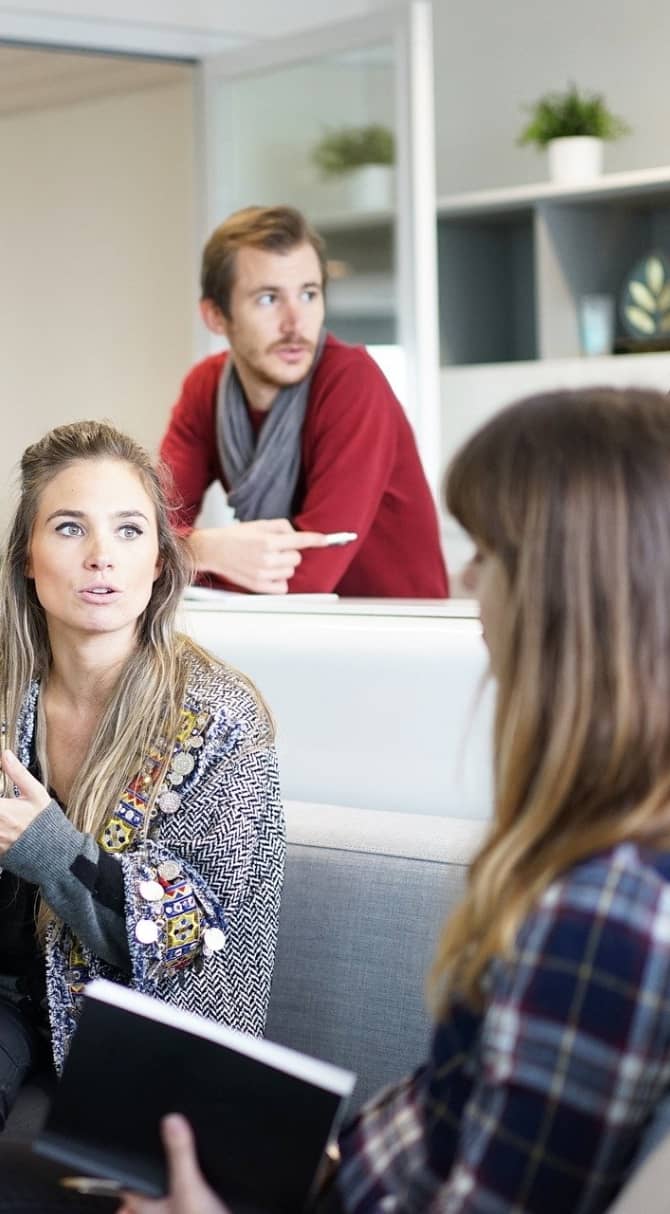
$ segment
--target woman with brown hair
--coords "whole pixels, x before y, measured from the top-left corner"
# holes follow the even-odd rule
[[[82,991],[89,978],[101,974],[255,1034],[263,1031],[272,971],[284,853],[283,826],[271,721],[256,691],[243,677],[205,653],[175,630],[175,615],[190,572],[180,540],[171,529],[161,480],[144,449],[106,423],[83,422],[57,428],[26,450],[21,461],[21,493],[3,562],[0,583],[0,718],[3,736],[0,812],[0,1129],[24,1077],[43,1060],[47,1040],[59,1069],[75,1024]]]
[[[527,399],[497,415],[465,444],[448,471],[447,505],[476,545],[465,579],[478,600],[497,690],[494,736],[495,807],[490,833],[472,866],[464,898],[445,926],[429,981],[436,1024],[429,1062],[413,1076],[370,1102],[342,1135],[337,1190],[342,1208],[350,1212],[448,1211],[456,1214],[601,1214],[622,1184],[654,1107],[670,1080],[670,411],[666,398],[653,393],[602,389],[558,393]],[[160,1204],[129,1196],[123,1209],[138,1214],[186,1214],[224,1210],[199,1188],[186,1126],[168,1121],[165,1130],[174,1175],[172,1195]]]

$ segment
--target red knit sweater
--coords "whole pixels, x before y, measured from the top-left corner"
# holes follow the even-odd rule
[[[380,369],[363,348],[347,346],[329,335],[312,379],[302,435],[302,463],[291,521],[297,529],[325,532],[355,531],[359,539],[345,547],[306,551],[289,584],[289,592],[335,592],[347,596],[419,597],[442,598],[448,596],[448,582],[441,548],[435,507],[422,469],[412,430],[402,409]],[[181,526],[192,526],[207,487],[217,479],[227,488],[219,461],[216,438],[216,412],[219,378],[227,353],[208,357],[193,368],[185,380],[161,446],[161,456],[172,470],[180,507],[178,516]]]

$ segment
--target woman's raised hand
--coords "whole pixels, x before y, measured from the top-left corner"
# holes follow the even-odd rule
[[[116,1214],[230,1214],[229,1210],[206,1184],[198,1165],[194,1137],[189,1123],[182,1115],[172,1114],[162,1119],[161,1134],[166,1153],[168,1170],[169,1190],[167,1197],[157,1200],[145,1198],[132,1194],[125,1194],[123,1205]]]
[[[24,766],[10,750],[3,750],[0,760],[3,771],[11,783],[19,789],[19,797],[0,797],[0,857],[17,841],[31,823],[47,806],[51,799],[47,790]]]

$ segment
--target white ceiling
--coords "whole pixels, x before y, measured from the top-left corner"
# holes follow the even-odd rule
[[[395,4],[404,4],[408,0],[243,0],[141,0],[39,0],[38,5],[26,0],[4,3],[0,0],[0,39],[75,47],[90,47],[198,57],[254,41],[300,32],[356,17]]]
[[[27,48],[0,46],[0,118],[27,111],[57,107],[90,99],[163,86],[191,76],[191,65],[105,54],[73,53]]]
[[[123,0],[64,0],[41,0],[38,8],[28,0],[5,4],[0,0],[0,117],[38,109],[57,107],[98,97],[156,87],[184,78],[192,71],[190,64],[138,58],[136,53],[194,61],[211,54],[353,18],[407,0],[243,0]]]

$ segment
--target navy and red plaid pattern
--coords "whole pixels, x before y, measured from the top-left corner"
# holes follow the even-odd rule
[[[482,1013],[456,1002],[435,1031],[429,1063],[408,1080],[369,1102],[341,1136],[342,1162],[338,1183],[345,1209],[352,1214],[412,1214],[601,1214],[622,1184],[654,1107],[670,1085],[670,857],[626,844],[577,865],[548,889],[520,930],[513,960],[493,962],[488,972]]]

